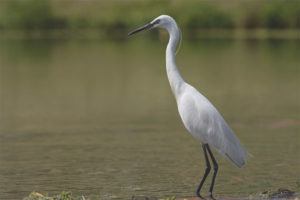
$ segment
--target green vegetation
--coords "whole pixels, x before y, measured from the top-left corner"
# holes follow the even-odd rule
[[[71,192],[64,192],[64,191],[57,195],[55,195],[52,197],[48,196],[47,194],[43,194],[36,192],[31,192],[28,197],[26,197],[22,200],[74,200],[74,198],[72,196]],[[84,200],[84,196],[83,199]]]
[[[299,3],[297,4],[287,3],[284,7],[282,3],[283,2],[278,1],[277,3],[276,0],[273,4],[269,4],[265,6],[262,10],[261,15],[262,25],[269,28],[300,28],[300,9],[299,5],[300,1],[296,1]]]
[[[83,1],[53,0],[2,0],[0,4],[0,28],[8,30],[38,30],[61,29],[98,29],[108,34],[116,30],[120,31],[125,30],[127,31],[134,26],[142,24],[163,13],[171,15],[188,30],[203,29],[218,29],[249,28],[286,29],[296,29],[300,28],[300,0],[290,0],[286,1],[276,0],[231,1],[207,0],[200,1],[192,0],[185,1],[175,0],[167,0],[155,1],[151,0],[141,1],[101,1],[87,0]]]
[[[218,7],[217,6],[206,3],[197,3],[196,2],[189,4],[185,5],[182,11],[183,15],[181,16],[177,16],[179,17],[179,21],[184,25],[184,28],[189,29],[199,29],[206,28],[204,29],[215,28],[233,28],[235,25],[233,19],[233,17],[230,12],[226,12],[225,10]]]
[[[44,0],[37,1],[33,0],[19,1],[21,0],[13,0],[6,3],[2,9],[1,24],[2,27],[8,29],[27,29],[25,30],[34,29],[46,29],[62,27],[66,24],[61,24],[61,21],[53,14],[51,6],[50,1]]]

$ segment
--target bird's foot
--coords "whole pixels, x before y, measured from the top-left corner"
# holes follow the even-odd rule
[[[197,192],[196,194],[198,198],[199,197],[201,200],[205,200],[205,198],[200,195],[201,194]]]
[[[212,194],[209,195],[210,199],[211,200],[216,200],[213,196]]]

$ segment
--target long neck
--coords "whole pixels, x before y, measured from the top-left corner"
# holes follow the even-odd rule
[[[175,61],[175,53],[180,34],[177,26],[176,23],[166,29],[168,30],[170,36],[166,51],[166,66],[168,79],[173,93],[174,94],[176,99],[177,99],[181,92],[181,89],[184,84],[185,83],[180,74],[177,68]]]

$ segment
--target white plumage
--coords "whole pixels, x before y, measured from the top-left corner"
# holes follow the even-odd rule
[[[185,126],[188,130],[193,136],[204,144],[208,144],[213,147],[223,156],[227,158],[234,164],[238,167],[244,166],[246,162],[246,154],[239,142],[239,141],[218,111],[216,109],[209,101],[194,88],[188,84],[184,84],[185,89],[177,100],[178,108],[181,118]]]
[[[202,198],[200,195],[201,188],[211,168],[208,159],[207,150],[214,165],[214,173],[210,190],[210,195],[212,198],[212,192],[215,178],[218,168],[218,166],[209,148],[210,145],[218,152],[229,160],[238,167],[243,167],[246,163],[246,158],[247,154],[241,145],[239,141],[218,111],[210,102],[207,98],[206,98],[193,87],[183,80],[176,66],[175,59],[175,53],[177,44],[180,37],[180,31],[175,21],[172,17],[165,15],[161,15],[148,24],[128,34],[131,35],[142,30],[158,27],[166,29],[170,36],[166,51],[166,66],[168,79],[173,93],[176,99],[179,113],[186,129],[197,139],[202,143],[207,166],[204,176],[197,190],[197,195]]]

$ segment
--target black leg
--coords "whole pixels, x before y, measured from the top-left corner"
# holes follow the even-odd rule
[[[204,198],[200,195],[200,191],[203,185],[205,180],[209,173],[211,169],[211,168],[207,154],[207,151],[206,150],[208,146],[208,144],[203,144],[202,146],[205,158],[206,164],[206,169],[203,177],[200,183],[196,192],[196,195],[202,199]]]
[[[207,149],[213,163],[214,167],[214,171],[211,184],[210,186],[209,193],[211,198],[214,199],[212,194],[215,180],[217,173],[218,169],[218,165],[211,151],[209,146],[207,144]]]

